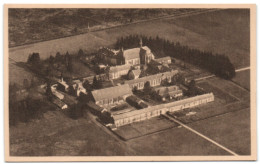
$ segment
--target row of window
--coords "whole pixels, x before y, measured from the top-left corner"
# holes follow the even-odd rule
[[[96,103],[102,105],[105,104],[111,104],[121,101],[123,101],[123,97],[121,96],[119,96],[119,97],[107,99],[101,100],[100,100]]]
[[[127,60],[127,62],[125,63],[132,65],[136,65],[140,64],[140,59],[139,58],[137,59]]]
[[[113,79],[118,78],[123,75],[126,75],[128,72],[128,70],[125,70],[117,72],[111,74],[112,78]]]
[[[205,99],[198,101],[185,104],[186,105],[175,106],[165,110],[162,109],[150,112],[140,114],[140,115],[133,117],[126,118],[118,120],[115,122],[116,126],[122,126],[120,125],[130,124],[130,123],[139,121],[151,118],[152,117],[158,116],[158,115],[166,113],[168,111],[173,111],[180,110],[186,108],[191,107],[204,103],[208,102],[213,100],[213,98],[208,98],[206,99]]]

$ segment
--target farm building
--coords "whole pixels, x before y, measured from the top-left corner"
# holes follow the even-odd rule
[[[95,102],[95,104],[100,105],[110,105],[122,102],[124,101],[126,97],[130,96],[132,93],[131,89],[128,84],[126,84],[122,85],[113,87],[96,90],[92,91],[92,95]]]
[[[213,93],[209,93],[207,94],[201,95],[181,100],[165,104],[162,104],[145,108],[140,110],[136,110],[116,115],[112,115],[114,122],[115,126],[117,127],[133,123],[133,122],[137,122],[148,119],[158,116],[167,112],[171,112],[183,109],[188,108],[194,107],[199,105],[214,101],[214,97]]]
[[[52,100],[53,104],[54,104],[59,107],[59,108],[63,110],[68,108],[68,105],[64,103],[64,102],[57,98],[55,98]]]
[[[59,82],[58,80],[58,84],[57,89],[63,92],[68,92],[69,88],[69,86],[64,80],[63,82],[63,77]]]
[[[162,64],[154,60],[150,60],[152,61],[148,64],[150,70],[155,73],[164,72],[171,71],[171,69],[167,66],[164,64]]]
[[[62,100],[63,98],[64,100],[64,95],[56,90],[52,90],[53,95]]]
[[[137,97],[133,95],[132,95],[128,97],[127,96],[126,100],[128,103],[138,109],[140,109],[148,107],[149,106],[145,103],[144,102],[144,101]]]
[[[80,96],[81,93],[86,94],[87,94],[86,90],[83,86],[82,82],[79,80],[74,80],[72,86],[74,93],[76,96]]]
[[[129,84],[129,85],[133,90],[135,87],[139,90],[144,88],[144,84],[147,82],[149,82],[152,87],[157,86],[159,86],[161,84],[162,80],[168,80],[166,81],[170,82],[172,77],[178,73],[178,71],[176,70],[174,71],[167,72],[161,73],[160,73],[153,75],[147,76],[140,78],[132,80],[129,80],[125,81],[125,84]]]
[[[106,109],[99,106],[94,103],[94,102],[91,101],[87,103],[87,105],[92,112],[93,113],[97,115],[100,115],[106,111]]]
[[[176,98],[182,96],[183,94],[182,90],[177,86],[175,85],[176,86],[163,87],[155,88],[156,93],[162,98],[160,99],[165,99],[167,97],[172,98]]]

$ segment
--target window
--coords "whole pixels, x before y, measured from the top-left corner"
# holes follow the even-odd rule
[[[109,100],[109,104],[113,104],[113,98]]]

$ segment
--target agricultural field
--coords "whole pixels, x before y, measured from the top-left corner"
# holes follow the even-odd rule
[[[233,78],[232,81],[237,84],[241,86],[242,87],[247,88],[245,89],[250,90],[250,79],[249,81],[250,77],[250,70],[244,70],[246,71],[241,71],[236,73],[236,77]]]
[[[180,19],[172,20],[167,20],[171,23],[186,30],[182,30],[185,36],[186,31],[191,31],[197,34],[202,38],[207,40],[207,43],[204,43],[199,40],[198,39],[197,48],[207,51],[211,51],[215,53],[223,54],[227,55],[235,66],[235,68],[245,67],[250,65],[250,12],[249,10],[230,9],[226,10],[221,10],[204,14],[188,16]]]
[[[193,15],[187,17],[163,19],[150,21],[107,29],[74,36],[27,45],[11,48],[10,48],[9,53],[10,57],[18,61],[25,61],[30,53],[35,52],[39,52],[42,58],[46,58],[51,55],[54,55],[58,52],[65,54],[68,50],[70,53],[76,53],[80,48],[87,52],[95,51],[102,46],[112,47],[118,38],[132,34],[139,34],[154,37],[158,36],[175,42],[179,42],[183,45],[185,45],[202,50],[211,51],[214,53],[223,53],[230,57],[232,63],[238,68],[249,65],[249,11],[245,10],[234,10],[231,9],[227,10],[222,10]],[[203,18],[203,24],[201,24],[201,18]],[[212,27],[212,21],[216,25]],[[201,28],[201,32],[197,30]]]
[[[17,65],[18,64],[11,60],[9,60],[9,83],[13,84],[14,83],[19,84],[21,86],[23,83],[24,79],[27,79],[30,83],[33,78],[34,82],[42,82],[43,80],[39,77],[35,76],[31,71],[21,66]]]
[[[250,155],[250,144],[251,146],[250,137],[250,109],[248,108],[246,109],[237,111],[225,114],[218,117],[215,117],[197,122],[196,122],[189,124],[189,126],[201,133],[205,135],[230,149],[236,153],[240,155]]]
[[[177,128],[177,127],[162,132],[147,136],[142,137],[135,139],[127,141],[127,145],[137,152],[138,155],[148,155],[146,156],[153,155],[162,155],[160,154],[169,155],[230,155],[229,153],[207,141],[207,140],[203,139],[195,134],[183,128]]]
[[[227,92],[234,97],[240,100],[241,101],[243,101],[250,100],[250,95],[249,91],[243,88],[242,88],[236,84],[230,81],[229,81],[222,79],[214,77],[215,78],[212,78],[208,80],[210,84],[216,87],[222,89],[220,90],[225,91]],[[247,101],[249,102],[251,101]]]
[[[144,21],[161,17],[174,15],[178,15],[187,13],[200,11],[202,9],[133,9],[103,9],[105,10],[87,8],[83,9],[39,9],[16,9],[12,8],[14,9],[9,9],[9,45],[10,47],[47,40],[55,39],[63,37],[75,35],[88,32],[89,30],[93,31],[136,22]]]
[[[49,111],[40,119],[36,119],[30,122],[25,124],[21,123],[14,127],[10,127],[10,149],[11,155],[18,156],[44,156],[83,155],[131,155],[129,154],[135,155],[123,144],[117,142],[114,138],[110,136],[87,118],[83,118],[76,120],[70,119],[60,111]]]

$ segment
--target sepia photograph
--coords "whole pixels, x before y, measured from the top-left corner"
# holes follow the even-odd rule
[[[176,5],[172,4],[130,5],[123,4],[107,5],[103,4],[95,5],[29,5],[7,4],[4,8],[5,48],[4,53],[5,93],[5,161],[149,161],[256,160],[256,24],[256,5]]]

